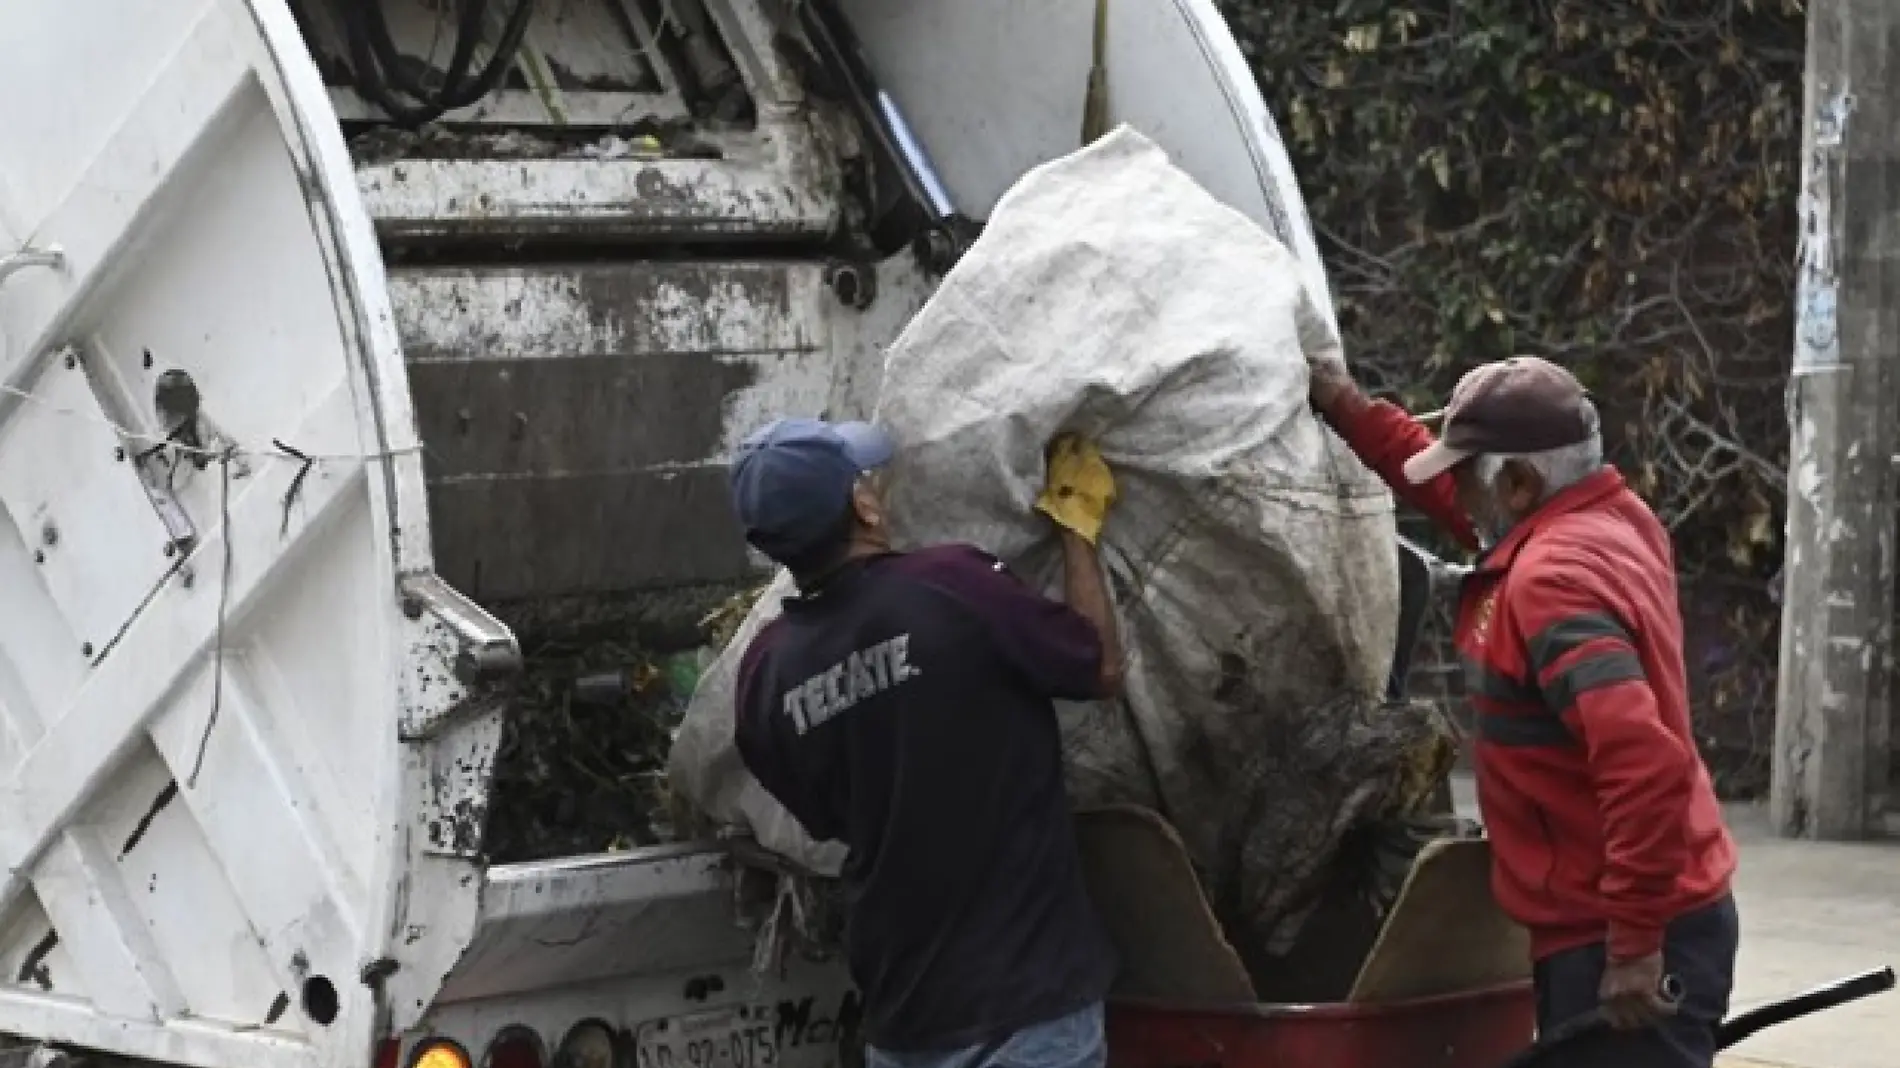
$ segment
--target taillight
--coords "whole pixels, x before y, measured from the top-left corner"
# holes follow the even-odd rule
[[[557,1052],[556,1063],[564,1068],[617,1068],[614,1033],[608,1025],[598,1020],[584,1020],[572,1027],[563,1039]]]
[[[545,1048],[537,1035],[529,1027],[511,1026],[502,1030],[490,1044],[483,1059],[482,1068],[546,1068],[546,1057]]]
[[[430,1038],[422,1041],[415,1048],[409,1061],[409,1068],[472,1068],[468,1054],[460,1045],[452,1040],[443,1038]]]
[[[378,1044],[374,1062],[375,1068],[399,1068],[399,1063],[401,1044],[399,1039],[385,1039]]]

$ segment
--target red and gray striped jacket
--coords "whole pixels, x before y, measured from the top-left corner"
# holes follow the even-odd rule
[[[1483,556],[1461,592],[1455,636],[1477,722],[1476,765],[1481,811],[1494,854],[1493,887],[1502,908],[1531,931],[1534,957],[1605,940],[1613,960],[1657,952],[1667,922],[1726,896],[1737,854],[1691,732],[1673,554],[1666,529],[1613,468],[1606,468],[1550,498]],[[1354,393],[1335,404],[1326,416],[1359,457],[1408,502],[1473,548],[1477,543],[1449,473],[1417,487],[1405,483],[1401,465],[1433,440],[1430,432],[1396,406]]]

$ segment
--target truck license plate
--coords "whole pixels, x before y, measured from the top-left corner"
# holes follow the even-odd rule
[[[636,1068],[824,1068],[837,1063],[840,1026],[858,1015],[855,994],[846,994],[843,999],[807,996],[786,1002],[743,1005],[651,1020],[639,1026],[635,1031]]]

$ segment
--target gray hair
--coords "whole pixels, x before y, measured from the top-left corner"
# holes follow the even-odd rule
[[[1599,417],[1594,405],[1585,399],[1582,412],[1589,435],[1584,441],[1552,450],[1523,454],[1484,454],[1476,457],[1476,473],[1487,486],[1495,481],[1506,460],[1519,460],[1536,470],[1544,482],[1544,501],[1600,470],[1603,466],[1603,449]]]

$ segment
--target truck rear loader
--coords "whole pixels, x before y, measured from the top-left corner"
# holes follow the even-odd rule
[[[879,355],[1018,175],[1079,146],[1086,108],[1142,129],[1202,184],[1295,249],[1322,298],[1326,287],[1297,188],[1265,104],[1211,0],[486,0],[63,0],[12,5],[0,44],[0,701],[0,1032],[160,1064],[239,1068],[567,1064],[653,1068],[821,1068],[847,1055],[856,997],[836,960],[796,960],[766,977],[748,967],[764,907],[726,843],[685,840],[569,855],[550,842],[514,842],[514,862],[494,862],[495,768],[528,635],[601,620],[675,634],[763,573],[726,514],[723,461],[735,439],[772,413],[863,416],[878,393]]]

